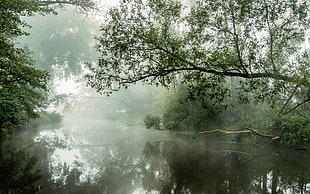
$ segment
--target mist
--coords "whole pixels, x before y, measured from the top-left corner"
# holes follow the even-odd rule
[[[274,18],[268,16],[273,3],[264,1],[265,6],[261,11],[261,22],[250,12],[259,10],[258,2],[252,2],[254,6],[231,1],[219,2],[215,6],[214,1],[123,1],[76,0],[54,1],[39,1],[24,3],[25,9],[21,12],[16,0],[6,0],[4,4],[16,14],[16,18],[3,11],[0,18],[4,29],[1,35],[0,77],[0,193],[136,193],[306,193],[310,191],[310,134],[308,62],[309,30],[301,26],[310,19],[304,12],[306,1],[295,2],[294,9],[286,7],[287,13],[298,14],[290,19],[286,13],[275,10]],[[292,20],[299,24],[290,26],[290,22],[283,22],[282,16]],[[283,33],[277,32],[284,29],[290,35],[291,40]],[[227,7],[234,11],[223,14]],[[254,25],[256,19],[263,30]],[[203,11],[208,8],[210,14]]]

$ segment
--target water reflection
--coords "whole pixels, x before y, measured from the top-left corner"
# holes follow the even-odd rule
[[[35,166],[38,160],[30,151],[28,148],[21,144],[16,145],[17,140],[13,141],[4,141],[0,146],[0,193],[27,193],[31,194],[35,193],[40,190],[40,187],[34,184],[43,177],[40,171],[35,169]]]
[[[232,145],[210,145],[204,144],[195,139],[185,137],[175,137],[168,133],[156,131],[148,131],[141,127],[125,127],[121,125],[98,124],[91,127],[82,126],[75,131],[66,131],[59,135],[60,139],[54,137],[54,150],[49,152],[49,162],[47,166],[50,179],[43,183],[44,187],[41,193],[166,193],[310,193],[310,154],[303,152],[298,152]],[[73,138],[75,133],[78,138]],[[64,129],[58,129],[58,133]],[[74,156],[66,159],[70,155]]]
[[[143,126],[127,126],[114,122],[100,122],[90,125],[77,124],[73,125],[66,124],[60,128],[43,130],[31,146],[24,150],[14,148],[6,148],[2,150],[1,161],[0,186],[3,192],[0,193],[48,193],[81,193],[85,194],[108,193],[116,194],[121,193],[265,193],[310,193],[310,154],[306,152],[298,152],[290,150],[285,150],[226,144],[208,144],[204,139],[175,136],[167,132],[145,130]]]
[[[310,174],[309,155],[297,153],[291,154],[283,152],[272,153],[271,150],[260,150],[262,153],[249,154],[245,152],[237,152],[207,149],[190,149],[174,144],[162,144],[161,148],[158,143],[153,144],[147,143],[145,149],[145,154],[149,159],[150,168],[145,173],[144,178],[145,188],[148,190],[156,190],[162,193],[310,193]]]

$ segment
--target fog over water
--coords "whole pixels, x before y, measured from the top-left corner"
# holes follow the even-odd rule
[[[248,134],[243,142],[222,141],[219,135],[198,135],[196,131],[215,130],[243,130],[248,120],[253,119],[257,125],[249,125],[259,129],[272,129],[272,122],[268,120],[267,108],[255,113],[257,106],[238,105],[229,107],[222,116],[212,103],[200,104],[195,101],[195,95],[191,100],[186,86],[181,91],[178,84],[171,83],[171,91],[160,87],[137,84],[114,93],[109,97],[101,95],[86,85],[85,75],[88,71],[85,63],[96,64],[100,55],[95,48],[98,41],[93,38],[100,35],[99,28],[107,14],[108,8],[119,4],[115,1],[99,1],[98,9],[102,11],[101,15],[80,13],[72,6],[64,6],[64,9],[57,9],[59,15],[34,16],[25,20],[34,28],[27,29],[30,35],[19,40],[21,45],[28,45],[39,68],[48,71],[51,75],[49,99],[47,112],[61,115],[63,119],[58,123],[38,125],[38,130],[30,125],[22,132],[17,131],[18,137],[10,142],[5,142],[1,148],[0,175],[0,183],[19,185],[30,193],[59,194],[94,194],[98,193],[117,194],[172,193],[176,194],[191,193],[221,194],[246,193],[295,193],[310,194],[310,152],[269,146],[255,145],[256,136]],[[176,127],[172,131],[161,122],[160,130],[147,128],[143,120],[148,113],[164,118],[165,107]],[[226,84],[232,86],[237,79],[229,78]],[[196,1],[183,0],[190,5],[194,5]],[[308,38],[302,47],[309,48]],[[190,10],[190,6],[183,10],[185,15]],[[234,122],[238,119],[246,122],[241,124]],[[170,110],[167,101],[174,106]],[[273,142],[270,138],[261,142]],[[229,124],[224,128],[221,122]],[[231,99],[237,91],[232,91]],[[205,104],[205,109],[199,109]],[[266,134],[270,131],[260,131]],[[173,114],[179,112],[186,114]]]
[[[203,136],[191,136],[146,128],[142,119],[153,106],[151,105],[162,89],[154,87],[135,86],[114,94],[109,98],[97,94],[90,89],[84,88],[82,83],[75,90],[63,89],[58,91],[67,91],[67,97],[63,104],[56,108],[64,117],[61,125],[43,125],[34,140],[38,145],[43,145],[48,155],[39,159],[45,162],[44,166],[47,179],[37,183],[43,187],[42,193],[155,193],[292,193],[306,193],[310,191],[310,180],[309,153],[274,148],[222,143]]]
[[[133,119],[127,112],[128,106],[116,101],[104,99],[106,107],[110,107],[105,115],[102,109],[98,115],[94,116],[94,110],[98,109],[98,101],[91,108],[88,104],[88,111],[72,111],[65,116],[61,126],[41,126],[41,131],[35,139],[35,142],[41,143],[49,150],[47,158],[50,179],[41,185],[45,185],[41,193],[51,193],[55,192],[64,193],[191,193],[261,193],[278,191],[282,193],[306,193],[310,190],[309,169],[309,155],[303,152],[289,151],[260,147],[213,143],[208,138],[178,135],[165,131],[161,131],[145,128],[141,117],[134,115]],[[298,157],[298,165],[295,163]]]

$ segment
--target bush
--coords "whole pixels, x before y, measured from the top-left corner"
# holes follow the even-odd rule
[[[170,130],[184,130],[197,131],[206,129],[212,127],[216,122],[218,118],[219,113],[224,110],[223,106],[210,99],[210,96],[198,95],[190,93],[188,86],[180,85],[177,89],[172,97],[171,97],[163,115],[163,123],[164,127]]]
[[[160,122],[161,120],[159,116],[155,116],[151,114],[147,114],[144,119],[144,123],[145,123],[147,129],[153,128],[159,130],[160,128]]]
[[[239,127],[243,129],[246,127],[250,127],[259,131],[259,132],[266,133],[270,133],[272,134],[276,132],[272,130],[274,126],[274,124],[277,118],[277,114],[274,112],[267,106],[263,104],[256,105],[254,104],[248,104],[243,107],[246,109],[240,111]]]
[[[279,130],[281,134],[281,145],[283,145],[287,147],[310,147],[310,116],[306,114],[302,115],[296,115],[283,116],[280,120],[280,126]]]

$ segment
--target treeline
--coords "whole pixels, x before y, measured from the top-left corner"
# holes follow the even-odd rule
[[[233,94],[220,103],[210,95],[199,95],[199,93],[192,93],[186,85],[181,84],[173,90],[168,91],[163,91],[153,103],[147,107],[150,113],[145,116],[144,121],[147,128],[161,129],[173,131],[188,131],[198,133],[204,131],[216,132],[213,136],[226,141],[231,140],[241,143],[264,144],[275,144],[287,147],[310,147],[310,115],[309,113],[310,107],[306,104],[300,108],[287,114],[279,114],[281,107],[277,106],[272,107],[266,103],[261,103],[257,104],[253,98],[248,97],[250,101],[247,101],[240,104],[240,99]],[[261,134],[266,134],[266,137],[252,133],[246,129],[250,128]],[[230,137],[223,138],[220,132],[229,132]],[[158,110],[158,104],[161,104],[161,108]],[[273,141],[270,137],[276,137]],[[216,131],[213,129],[221,129]]]

